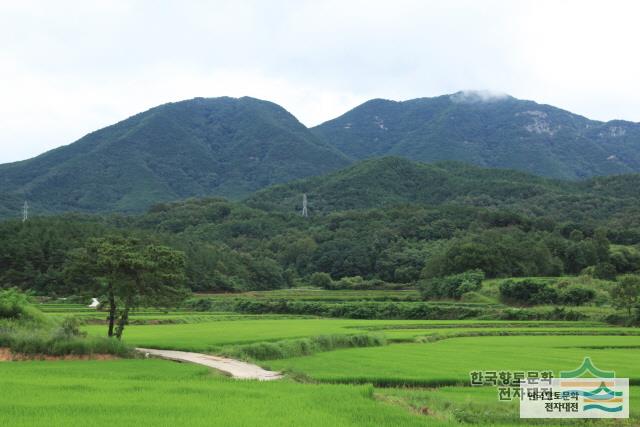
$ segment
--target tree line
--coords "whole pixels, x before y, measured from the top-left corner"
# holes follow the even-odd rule
[[[429,206],[405,204],[386,208],[341,211],[304,218],[297,214],[267,211],[220,199],[202,199],[156,206],[145,214],[132,216],[64,215],[29,219],[26,223],[9,220],[0,223],[0,286],[27,289],[43,295],[66,296],[81,293],[94,284],[87,277],[84,282],[68,277],[69,263],[76,259],[79,250],[88,251],[95,239],[136,238],[141,244],[166,247],[183,254],[185,284],[190,290],[214,292],[275,289],[310,283],[313,273],[323,273],[340,286],[373,286],[377,283],[393,283],[411,286],[422,280],[459,274],[476,269],[481,270],[487,278],[570,275],[585,272],[596,277],[607,278],[640,270],[640,255],[635,240],[619,239],[621,230],[608,228],[608,223],[595,219],[588,222],[565,221],[551,216],[529,216],[506,209],[479,207],[455,204]]]

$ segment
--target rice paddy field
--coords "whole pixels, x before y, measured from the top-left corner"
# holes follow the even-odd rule
[[[0,402],[0,424],[8,426],[211,426],[362,426],[423,426],[423,420],[397,406],[382,404],[373,397],[374,387],[300,384],[289,380],[278,382],[251,382],[228,379],[206,368],[158,360],[118,360],[114,361],[58,362],[25,362],[0,364],[0,376],[3,390]]]
[[[437,335],[447,336],[462,333],[499,333],[512,330],[523,333],[582,333],[587,330],[596,333],[633,333],[623,328],[613,328],[590,322],[509,322],[443,321],[391,320],[365,320],[310,318],[262,318],[255,316],[248,318],[239,316],[236,320],[225,319],[212,321],[203,317],[202,322],[158,325],[130,325],[126,331],[126,341],[136,346],[166,349],[177,349],[193,351],[212,351],[224,345],[274,341],[322,335],[367,333],[380,334],[391,339],[406,341],[426,336]],[[91,324],[84,328],[93,335],[105,334],[106,326]]]
[[[13,426],[126,425],[153,426],[186,425],[201,426],[439,426],[462,425],[499,426],[544,425],[596,425],[629,426],[640,425],[640,416],[633,398],[640,393],[640,329],[615,327],[596,321],[403,320],[338,319],[287,315],[252,315],[229,312],[137,310],[123,336],[130,346],[194,351],[215,354],[235,346],[265,346],[281,344],[282,358],[254,357],[250,361],[266,368],[285,372],[285,379],[271,382],[237,381],[209,368],[154,359],[128,359],[80,361],[37,361],[0,363],[0,423]],[[499,402],[496,387],[470,387],[469,372],[487,370],[550,370],[555,372],[577,368],[587,355],[601,369],[614,370],[618,376],[631,378],[631,419],[618,422],[519,420],[517,402]],[[289,297],[302,300],[333,301],[409,300],[414,297],[404,291],[333,291],[299,290],[256,294],[256,299]],[[83,329],[93,336],[106,334],[105,314],[73,303],[42,304],[41,308],[51,317],[75,315],[85,322]],[[287,350],[304,348],[314,336],[373,335],[382,339],[374,346],[325,349],[299,354]],[[232,298],[218,295],[206,298]]]
[[[469,371],[525,370],[550,371],[571,370],[578,366],[585,356],[590,356],[597,366],[611,366],[620,377],[627,377],[640,385],[640,336],[485,336],[476,337],[453,338],[430,343],[399,344],[373,348],[344,349],[301,357],[265,362],[272,368],[302,372],[314,379],[326,382],[371,383],[382,385],[420,385],[463,384],[469,382]]]

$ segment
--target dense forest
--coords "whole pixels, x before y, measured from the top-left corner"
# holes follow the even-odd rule
[[[483,169],[459,164],[424,165],[393,158],[368,161],[330,175],[321,180],[314,178],[263,190],[241,203],[215,198],[158,204],[142,215],[87,215],[71,214],[33,218],[24,223],[12,219],[0,223],[0,286],[28,289],[40,294],[57,295],[83,294],[83,284],[66,275],[70,253],[85,246],[90,238],[117,235],[133,236],[150,243],[170,246],[186,253],[188,286],[194,291],[233,291],[280,288],[312,283],[323,286],[318,273],[326,273],[334,286],[369,288],[392,286],[413,286],[420,281],[480,269],[488,278],[501,277],[570,275],[585,272],[603,278],[640,269],[640,229],[639,218],[640,202],[633,195],[636,176],[601,178],[579,183],[548,180],[516,172]],[[302,217],[299,211],[302,191],[309,193],[310,217]]]

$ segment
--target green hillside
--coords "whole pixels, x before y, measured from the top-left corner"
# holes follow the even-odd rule
[[[8,216],[15,208],[15,199],[29,198],[34,212],[85,211],[140,211],[157,202],[214,194],[236,198],[268,185],[329,171],[348,164],[345,157],[323,144],[290,114],[282,108],[272,103],[251,98],[197,98],[192,100],[162,105],[90,134],[72,144],[46,153],[33,159],[0,166],[0,214]]]
[[[419,161],[432,162],[447,160],[461,161],[485,167],[517,169],[543,176],[572,179],[640,171],[640,124],[622,121],[597,122],[551,106],[505,96],[491,98],[480,92],[459,92],[452,95],[416,99],[400,102],[378,99],[369,101],[338,117],[312,129],[315,134],[354,159],[393,155]]]
[[[419,163],[395,157],[366,160],[344,169],[321,177],[314,177],[274,186],[260,191],[246,199],[249,205],[268,210],[293,212],[301,209],[302,194],[307,193],[310,213],[317,214],[350,209],[364,209],[386,207],[401,204],[436,205],[447,204],[458,204],[481,207],[505,208],[526,214],[538,216],[552,215],[559,218],[578,221],[611,219],[612,215],[639,208],[634,189],[640,182],[640,175],[623,175],[576,182],[549,179],[505,169],[486,169],[455,162],[442,162],[434,164]]]
[[[524,200],[545,194],[561,193],[577,186],[569,182],[555,181],[515,171],[498,169],[485,169],[454,162],[442,162],[434,164],[419,163],[396,157],[384,157],[366,160],[336,172],[323,176],[300,180],[267,188],[251,196],[247,201],[250,205],[271,210],[293,210],[301,205],[301,193],[307,193],[311,210],[315,212],[328,212],[338,210],[372,208],[407,203],[427,204],[434,205],[455,201],[481,205],[503,204],[515,200]]]

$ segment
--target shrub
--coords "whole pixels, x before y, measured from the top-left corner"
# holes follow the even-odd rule
[[[34,327],[32,323],[28,325],[20,324],[13,324],[11,328],[0,331],[0,346],[10,348],[12,352],[30,355],[51,355],[55,356],[70,355],[109,354],[124,356],[132,355],[132,349],[116,339],[103,337],[84,337],[82,333],[76,334],[75,327],[68,323],[63,323],[59,328],[43,327]]]
[[[99,337],[88,337],[80,329],[81,322],[76,318],[68,317],[59,322],[47,318],[37,308],[30,304],[27,296],[13,289],[0,291],[0,320],[5,319],[0,322],[0,347],[8,347],[12,352],[31,355],[53,355],[57,356],[71,354],[75,355],[100,354],[111,354],[123,356],[131,354],[132,350],[117,340]]]
[[[578,306],[583,305],[594,300],[596,293],[593,289],[578,285],[571,285],[559,291],[558,298],[558,303],[566,305],[573,305]]]
[[[288,314],[311,315],[326,317],[363,319],[435,319],[448,320],[473,318],[482,314],[482,309],[471,305],[458,304],[454,305],[435,304],[416,302],[360,302],[338,303],[310,302],[304,301],[268,300],[264,301],[244,299],[238,299],[226,308],[237,312],[257,314],[269,313]]]
[[[593,277],[600,279],[607,280],[616,280],[617,271],[615,266],[610,263],[606,262],[602,262],[595,265],[593,272]]]
[[[611,290],[611,295],[614,306],[627,310],[629,321],[632,322],[633,315],[632,312],[640,303],[640,275],[624,275],[616,285]]]
[[[354,289],[360,287],[364,283],[364,279],[360,276],[353,276],[351,277],[343,277],[335,283],[335,289]]]
[[[620,273],[627,273],[631,272],[636,271],[640,268],[640,254],[637,250],[626,247],[617,248],[611,253],[610,260],[611,264],[615,267],[616,271]]]
[[[18,319],[24,316],[25,308],[29,305],[28,297],[24,294],[15,289],[9,289],[7,290],[0,291],[0,318],[11,319]]]
[[[603,319],[605,322],[613,325],[624,326],[630,326],[629,318],[626,316],[619,313],[611,313],[613,314],[606,315]]]
[[[281,359],[309,355],[318,352],[329,351],[341,348],[366,347],[379,346],[386,345],[386,341],[383,336],[364,334],[356,335],[328,335],[312,337],[309,338],[258,343],[229,347],[222,350],[223,355],[244,359],[265,360]]]
[[[192,311],[211,311],[215,308],[212,300],[208,298],[197,298],[188,300],[184,303],[184,307]]]
[[[359,276],[347,276],[343,277],[337,281],[331,281],[331,277],[325,273],[314,273],[311,278],[317,277],[317,284],[312,282],[313,286],[318,286],[322,285],[325,289],[338,290],[360,290],[383,289],[389,289],[404,288],[404,285],[398,284],[387,283],[379,279],[374,279],[366,280]],[[322,275],[322,278],[315,275]]]
[[[577,311],[571,310],[567,310],[562,307],[556,307],[550,310],[540,311],[535,311],[531,309],[508,309],[499,313],[498,320],[546,320],[571,321],[577,321],[587,319],[586,315]]]
[[[479,290],[482,285],[482,281],[486,275],[480,270],[470,270],[463,273],[448,276],[440,278],[432,278],[421,282],[420,287],[421,296],[426,299],[441,299],[445,298],[460,299],[463,294],[470,292]]]
[[[553,288],[544,282],[527,279],[522,280],[509,280],[503,281],[500,285],[500,295],[502,300],[507,303],[522,305],[555,304],[558,300],[558,292]]]
[[[473,292],[468,292],[463,294],[460,300],[463,302],[471,303],[475,303],[488,304],[493,302],[493,300],[487,296],[479,293],[475,291],[471,291]]]
[[[79,319],[75,317],[66,317],[61,323],[58,329],[57,337],[61,339],[68,339],[76,337],[86,337],[87,333],[80,330],[81,323]]]
[[[44,315],[30,303],[27,295],[16,289],[8,289],[6,290],[0,291],[0,318],[20,320],[45,321]]]

